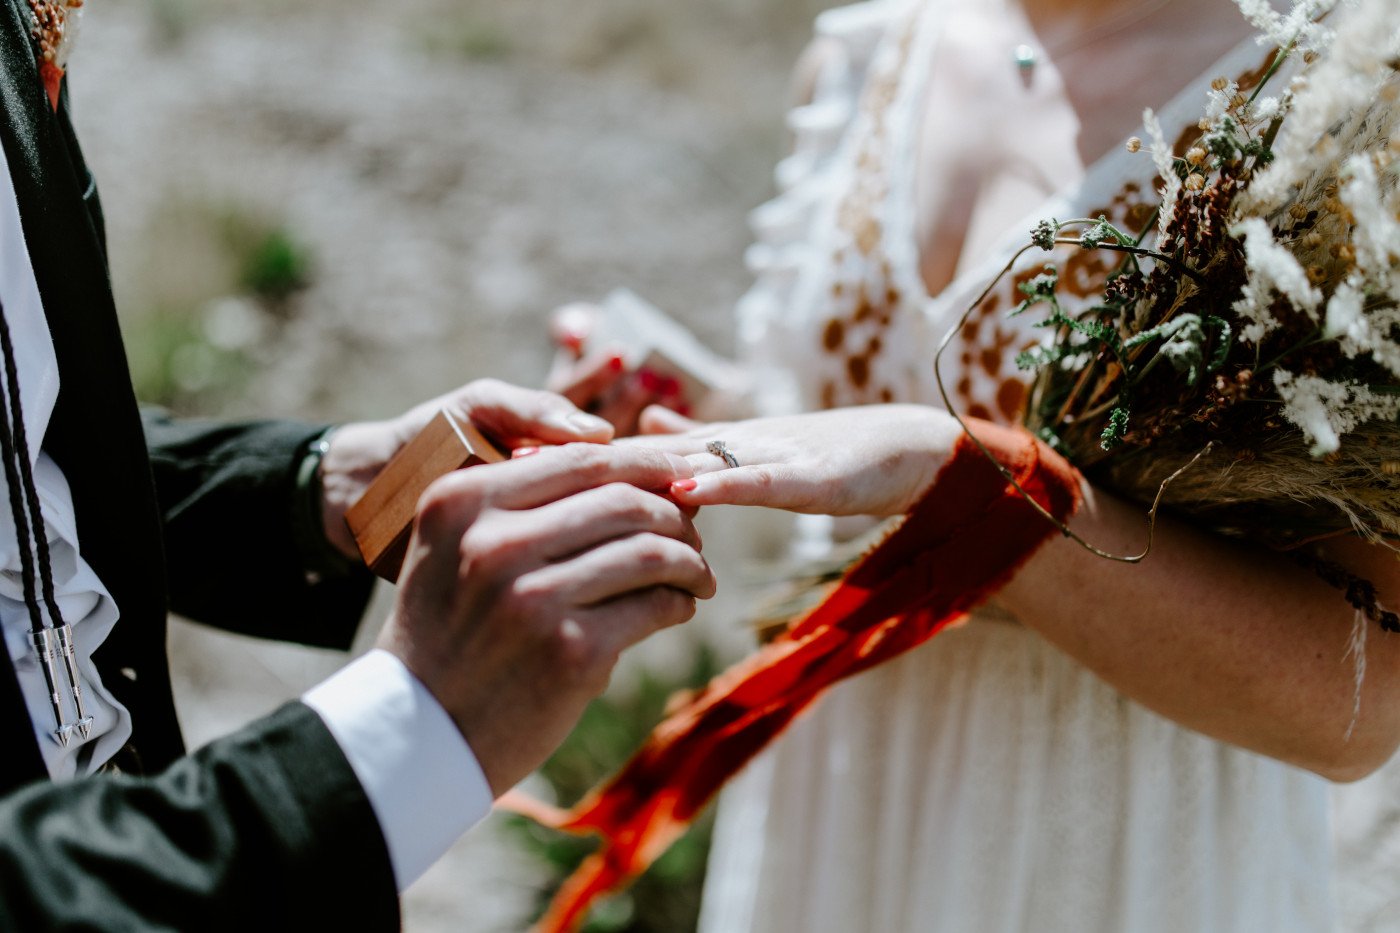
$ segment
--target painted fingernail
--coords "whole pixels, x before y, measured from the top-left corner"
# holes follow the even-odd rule
[[[511,454],[511,459],[518,459],[530,456],[538,453],[540,448],[532,446],[522,446],[514,449]]]
[[[690,416],[692,410],[690,404],[682,403],[677,405],[675,409],[676,413],[684,417]]]
[[[643,370],[637,374],[641,387],[647,391],[652,392],[658,391],[661,381],[660,377],[654,372],[650,370]]]
[[[608,366],[609,370],[615,373],[619,373],[624,369],[625,361],[621,355],[615,354],[608,360]]]
[[[689,492],[696,488],[697,484],[697,480],[692,478],[685,479],[674,481],[671,485],[672,490],[678,492]]]
[[[657,390],[660,395],[665,396],[675,396],[679,394],[682,389],[678,380],[672,377],[664,377],[660,379]]]

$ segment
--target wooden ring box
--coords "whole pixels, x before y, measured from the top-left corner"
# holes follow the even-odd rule
[[[509,458],[509,453],[499,449],[469,422],[460,421],[441,409],[421,432],[398,452],[360,498],[346,513],[346,521],[367,566],[377,575],[392,582],[397,580],[407,551],[419,498],[433,481],[452,471],[484,463],[499,462]]]

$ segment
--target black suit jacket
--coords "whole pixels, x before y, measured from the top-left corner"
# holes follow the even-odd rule
[[[313,711],[296,703],[192,755],[185,756],[171,694],[165,649],[167,607],[240,632],[347,648],[371,587],[367,572],[310,585],[293,539],[295,470],[318,427],[280,421],[236,425],[180,424],[152,415],[144,428],[129,379],[108,276],[100,203],[68,118],[66,90],[57,114],[49,104],[35,66],[25,0],[0,0],[0,139],[16,190],[22,225],[56,351],[62,387],[43,447],[63,469],[72,490],[82,554],[113,594],[121,619],[94,657],[104,682],[133,715],[133,746],[150,776],[101,776],[62,785],[49,783],[12,667],[0,663],[0,931],[83,930],[396,930],[399,912],[387,851],[370,806],[338,746]]]

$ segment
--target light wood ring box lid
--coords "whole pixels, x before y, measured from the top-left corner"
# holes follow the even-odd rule
[[[377,575],[392,582],[396,581],[406,554],[419,498],[433,481],[454,470],[507,459],[509,454],[500,450],[470,423],[457,420],[445,410],[440,410],[422,431],[399,451],[361,497],[346,513],[346,521],[367,566]]]

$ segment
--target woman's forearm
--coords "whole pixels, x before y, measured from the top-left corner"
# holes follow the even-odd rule
[[[1134,700],[1190,728],[1339,780],[1358,779],[1383,764],[1400,743],[1400,638],[1365,620],[1365,672],[1357,708],[1357,665],[1350,651],[1357,615],[1340,592],[1286,556],[1203,532],[1177,520],[1159,519],[1152,554],[1137,565],[1106,561],[1060,535],[1048,542],[1003,590],[998,599],[1024,622]],[[1146,510],[1096,491],[1071,524],[1078,535],[1113,553],[1137,553],[1147,538]],[[1326,556],[1376,584],[1385,605],[1400,606],[1400,564],[1388,550],[1348,538],[1329,543]]]

